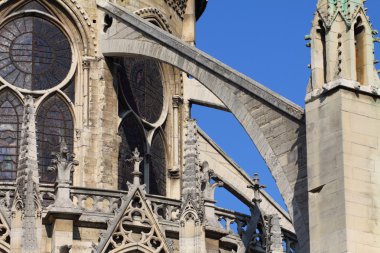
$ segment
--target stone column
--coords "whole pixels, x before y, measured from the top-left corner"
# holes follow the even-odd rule
[[[198,137],[196,120],[188,119],[186,123],[186,129],[187,127],[185,142],[184,144],[185,148],[184,158],[185,162],[184,171],[182,178],[183,182],[181,198],[182,202],[180,213],[180,227],[179,231],[180,237],[180,253],[207,253],[206,246],[204,223],[205,222],[204,215],[204,202],[202,197],[200,177],[201,178],[200,172],[198,144],[197,143]]]
[[[64,139],[61,139],[61,145],[60,152],[56,153],[52,153],[54,157],[48,170],[57,172],[57,177],[55,187],[55,202],[48,210],[46,217],[47,222],[51,223],[53,227],[52,241],[51,246],[51,252],[54,253],[70,252],[73,241],[73,223],[81,216],[81,210],[75,207],[70,197],[71,176],[74,170],[74,166],[78,166],[78,162],[74,159],[75,155],[68,152],[68,148]]]
[[[268,218],[268,227],[267,242],[268,252],[271,253],[282,253],[284,252],[282,244],[282,233],[280,224],[280,220],[279,215],[275,214],[273,215],[269,215]]]
[[[169,170],[169,174],[170,178],[169,185],[168,197],[176,199],[180,199],[180,180],[179,180],[181,172],[180,171],[180,148],[181,148],[179,131],[180,127],[180,108],[183,102],[183,98],[176,94],[173,98],[173,135],[172,144],[173,150],[172,154],[173,162],[173,167]]]
[[[184,16],[183,23],[182,36],[182,40],[189,43],[189,44],[194,45],[195,43],[195,31],[196,15],[195,0],[188,0],[186,10]]]

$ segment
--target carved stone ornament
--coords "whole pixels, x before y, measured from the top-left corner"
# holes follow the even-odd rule
[[[50,207],[48,212],[48,216],[53,215],[57,217],[62,218],[77,216],[78,218],[81,214],[81,211],[75,207],[70,197],[71,176],[74,170],[74,166],[78,166],[80,162],[74,160],[75,156],[74,154],[70,153],[65,140],[61,138],[60,152],[53,152],[52,155],[51,166],[47,169],[50,171],[56,171],[57,175],[55,187],[55,199],[54,204]]]
[[[101,235],[99,244],[95,249],[97,253],[103,253],[107,252],[111,253],[116,252],[133,252],[138,249],[144,249],[144,252],[160,253],[164,252],[168,253],[171,252],[169,245],[161,228],[157,219],[146,198],[143,186],[139,185],[133,185],[129,192],[125,197],[119,212],[116,212],[116,216],[112,221],[108,222],[108,229]]]
[[[261,197],[260,190],[266,188],[266,186],[260,184],[260,180],[258,175],[259,174],[255,173],[253,178],[252,181],[253,184],[246,187],[253,189],[254,193],[254,196],[252,200],[255,204],[259,204],[262,200]]]

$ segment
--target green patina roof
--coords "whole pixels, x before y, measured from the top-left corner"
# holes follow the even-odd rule
[[[328,0],[328,3],[330,7],[330,12],[332,13],[336,11],[340,3],[341,9],[341,10],[344,14],[348,14],[349,11],[352,10],[356,9],[358,5],[363,5],[364,0]]]

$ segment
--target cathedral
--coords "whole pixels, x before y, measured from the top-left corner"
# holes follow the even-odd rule
[[[336,253],[380,253],[380,81],[374,56],[374,43],[379,43],[378,33],[372,26],[364,5],[365,0],[318,0],[310,33],[305,38],[311,51],[311,73],[306,92],[305,105],[299,106],[199,50],[195,46],[195,24],[206,9],[207,0],[0,0],[0,253]],[[231,112],[244,128],[268,167],[287,206],[286,211],[268,195],[258,175],[247,175],[197,124],[191,113],[193,103]],[[249,208],[249,214],[219,207],[214,195],[217,187],[223,187]]]

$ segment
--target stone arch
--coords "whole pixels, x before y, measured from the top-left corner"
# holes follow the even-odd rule
[[[95,51],[95,48],[97,45],[95,41],[95,31],[93,28],[88,15],[86,12],[76,0],[70,1],[72,0],[53,1],[55,2],[44,0],[34,0],[49,11],[52,15],[56,16],[59,20],[67,25],[72,24],[71,28],[75,27],[77,29],[82,42],[83,42],[82,50],[85,56]],[[0,5],[0,17],[3,18],[10,15],[15,10],[23,6],[27,3],[32,2],[29,0],[20,1],[14,2],[16,1],[4,0]]]
[[[19,150],[21,138],[21,130],[23,114],[23,106],[22,101],[9,87],[4,89],[0,90],[0,126],[1,124],[0,133],[0,169],[1,171],[0,180],[16,180],[16,175],[18,162]]]
[[[167,170],[166,172],[167,164],[167,155],[165,139],[161,129],[158,130],[153,137],[151,143],[149,152],[150,156],[149,181],[150,193],[158,195],[166,196],[166,186]]]
[[[48,173],[48,167],[50,163],[51,156],[51,152],[59,152],[61,139],[64,138],[69,148],[70,152],[73,152],[74,138],[74,120],[72,112],[68,103],[59,93],[54,93],[39,104],[36,116],[37,142],[38,152],[38,158],[40,170],[41,182],[48,183],[55,183],[55,173]]]
[[[311,48],[311,57],[312,61],[311,64],[312,68],[311,70],[312,72],[311,77],[312,79],[309,85],[307,92],[308,93],[315,89],[322,87],[327,81],[327,30],[325,23],[321,17],[316,13],[313,23],[313,27],[311,31],[310,37],[306,37],[306,39],[310,39],[312,41],[309,45]]]
[[[132,244],[128,244],[122,247],[115,249],[109,252],[112,253],[154,253],[154,252],[145,246],[140,244],[134,243]]]
[[[114,19],[113,25],[108,29],[101,39],[101,45],[102,53],[107,57],[127,55],[136,55],[150,57],[172,65],[194,77],[219,98],[234,115],[245,129],[266,162],[275,180],[288,208],[300,240],[301,247],[306,246],[308,235],[307,198],[306,143],[304,123],[304,113],[303,109],[271,91],[258,83],[237,72],[202,52],[146,22],[122,10],[108,2],[103,1],[98,3],[98,6]]]
[[[118,166],[118,189],[123,190],[127,190],[127,181],[131,183],[133,182],[133,163],[126,161],[132,157],[132,152],[137,148],[140,153],[145,156],[147,149],[146,140],[142,123],[138,119],[132,112],[129,112],[123,119],[119,127],[119,134],[121,141],[119,145]],[[144,177],[144,163],[140,163],[140,171],[142,174],[142,180]]]
[[[155,22],[157,25],[159,27],[170,33],[172,33],[172,31],[168,22],[165,16],[160,10],[156,8],[148,7],[149,8],[145,8],[135,11],[134,13],[144,19],[154,24],[153,22]]]
[[[373,64],[374,60],[374,56],[373,37],[371,30],[371,25],[363,9],[359,8],[355,17],[351,25],[355,42],[355,62],[356,78],[357,82],[363,85],[370,85],[375,83],[373,72],[376,71],[375,65]]]

